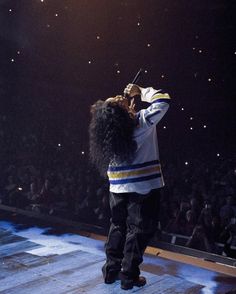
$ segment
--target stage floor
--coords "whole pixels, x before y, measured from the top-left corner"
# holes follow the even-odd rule
[[[104,242],[75,234],[58,232],[53,228],[48,228],[35,226],[31,227],[27,225],[0,220],[0,293],[15,293],[19,294],[36,293],[54,293],[58,294],[63,293],[113,294],[126,293],[146,293],[150,294],[185,293],[193,294],[198,293],[226,293],[231,290],[236,288],[236,281],[235,277],[200,268],[196,266],[174,261],[168,259],[145,254],[143,263],[141,267],[142,273],[147,279],[147,284],[142,288],[135,287],[131,290],[125,291],[120,289],[119,281],[111,285],[104,284],[102,279],[101,268],[105,260],[104,251]]]

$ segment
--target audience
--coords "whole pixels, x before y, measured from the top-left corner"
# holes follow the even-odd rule
[[[87,153],[69,144],[70,133],[69,129],[64,130],[65,137],[64,142],[59,144],[51,135],[45,135],[45,131],[40,133],[30,128],[20,135],[19,133],[13,134],[7,132],[8,121],[6,115],[0,115],[0,152],[1,156],[0,199],[1,204],[32,210],[39,213],[45,213],[93,224],[109,227],[109,218],[108,183],[98,175],[94,168],[89,165]],[[215,253],[220,253],[217,243],[224,244],[222,250],[226,256],[235,256],[235,251],[231,248],[235,241],[236,231],[235,227],[236,211],[235,179],[236,171],[232,159],[223,158],[213,162],[207,156],[199,158],[193,155],[191,167],[184,166],[181,156],[172,160],[168,157],[168,163],[163,162],[163,168],[166,186],[162,191],[161,207],[159,215],[160,229],[164,232],[186,236],[186,246]],[[71,142],[76,142],[75,135],[71,134]]]

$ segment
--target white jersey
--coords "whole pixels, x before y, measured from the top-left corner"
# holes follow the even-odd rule
[[[141,194],[148,194],[151,190],[164,186],[164,182],[159,159],[159,152],[156,131],[156,126],[169,108],[170,96],[166,93],[161,93],[161,90],[156,90],[151,87],[147,88],[141,88],[141,100],[152,104],[147,109],[143,109],[137,113],[137,126],[134,131],[134,139],[137,144],[137,146],[132,163],[126,164],[128,163],[116,164],[114,163],[110,164],[107,172],[110,184],[110,191],[116,193],[126,193],[135,192]]]

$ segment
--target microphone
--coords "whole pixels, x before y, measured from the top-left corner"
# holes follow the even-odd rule
[[[134,84],[138,81],[143,71],[143,70],[141,67],[138,72],[134,78],[131,83]]]
[[[139,79],[143,71],[143,70],[141,67],[133,79],[131,83],[131,84],[135,84]],[[130,97],[126,94],[123,95],[127,98]]]

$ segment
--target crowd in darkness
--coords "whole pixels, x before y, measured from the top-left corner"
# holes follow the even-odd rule
[[[7,116],[3,115],[0,118],[0,152],[1,154],[0,203],[24,209],[29,209],[41,213],[60,216],[74,220],[93,223],[99,223],[103,225],[109,222],[108,192],[108,186],[107,181],[100,177],[94,169],[89,163],[87,152],[80,150],[75,146],[68,147],[69,144],[58,143],[58,140],[54,140],[49,131],[47,136],[31,131],[27,131],[23,134],[16,131],[9,132],[9,122]],[[66,131],[65,137],[69,134]]]
[[[87,223],[98,224],[105,227],[109,226],[108,184],[106,179],[102,179],[89,163],[87,151],[74,147],[70,149],[52,138],[43,138],[39,132],[30,130],[23,132],[10,131],[8,117],[2,114],[0,118],[0,150],[1,156],[0,163],[1,167],[0,188],[0,203],[7,205],[29,210]],[[234,158],[219,158],[214,161],[208,158],[206,153],[205,157],[192,157],[191,166],[184,165],[180,154],[176,159],[169,159],[165,163],[165,155],[162,163],[166,186],[162,190],[159,218],[159,230],[166,233],[187,236],[185,246],[210,252],[222,254],[236,258],[233,248],[236,237],[235,221],[236,217],[236,170],[234,164]],[[70,131],[66,129],[65,133],[70,137]],[[216,244],[223,244],[223,249]]]
[[[169,164],[164,168],[167,184],[162,198],[160,219],[162,223],[161,227],[167,232],[172,233],[189,236],[186,246],[193,248],[210,252],[219,253],[219,247],[215,244],[220,243],[225,244],[225,250],[229,255],[228,246],[236,234],[235,227],[236,208],[235,195],[235,171],[232,159],[224,159],[209,163],[205,157],[204,160],[195,158],[191,168],[184,169],[182,163],[181,167],[176,164]]]

